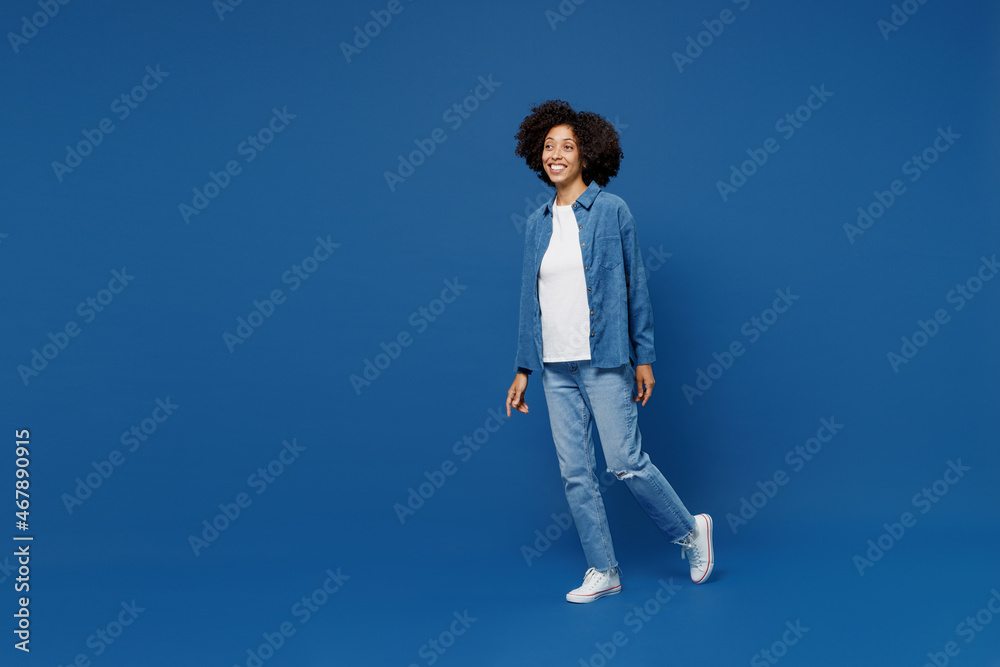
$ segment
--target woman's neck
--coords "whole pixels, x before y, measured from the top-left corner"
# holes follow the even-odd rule
[[[560,206],[571,205],[587,188],[581,177],[576,182],[562,186],[557,186],[556,205]]]

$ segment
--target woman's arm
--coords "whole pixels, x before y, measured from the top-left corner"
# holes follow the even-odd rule
[[[653,336],[653,318],[644,264],[633,218],[626,205],[619,213],[619,220],[628,302],[628,322],[630,342],[635,352],[637,366],[651,364],[655,359]]]

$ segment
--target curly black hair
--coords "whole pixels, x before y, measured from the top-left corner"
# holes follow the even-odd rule
[[[595,180],[602,188],[606,186],[611,178],[617,175],[623,155],[620,145],[619,135],[612,123],[596,113],[574,111],[568,103],[562,100],[549,100],[534,107],[521,123],[515,138],[517,142],[515,154],[525,159],[528,167],[537,173],[538,177],[549,186],[554,185],[545,172],[542,161],[542,152],[545,138],[552,127],[563,124],[570,126],[578,140],[583,167],[582,177],[586,185]]]

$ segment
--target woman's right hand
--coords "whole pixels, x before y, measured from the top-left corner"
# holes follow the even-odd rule
[[[508,393],[506,404],[508,419],[511,415],[511,408],[512,406],[517,410],[528,415],[529,410],[524,398],[525,393],[528,381],[528,376],[524,373],[517,373]]]

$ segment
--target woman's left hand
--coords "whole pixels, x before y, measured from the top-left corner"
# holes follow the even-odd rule
[[[651,396],[655,382],[652,371],[651,364],[637,365],[635,368],[636,375],[637,395],[634,400],[637,401],[642,401],[641,405],[644,406]]]

